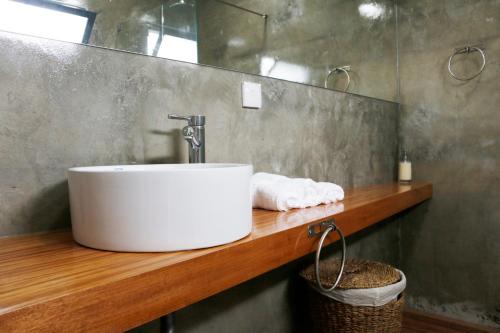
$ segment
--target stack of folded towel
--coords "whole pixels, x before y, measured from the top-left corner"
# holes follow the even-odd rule
[[[328,204],[344,199],[344,192],[342,188],[336,184],[324,182],[316,182],[310,179],[300,178],[289,178],[284,176],[266,173],[255,173],[252,178],[252,187],[253,207],[271,210],[286,211],[293,208],[303,208],[315,206],[321,204]]]

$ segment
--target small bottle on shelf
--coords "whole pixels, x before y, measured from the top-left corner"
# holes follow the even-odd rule
[[[399,163],[399,182],[403,184],[406,184],[411,183],[412,179],[412,168],[411,161],[406,151],[404,150],[403,149]]]

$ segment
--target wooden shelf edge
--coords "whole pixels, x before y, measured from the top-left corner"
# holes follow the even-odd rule
[[[111,253],[84,248],[74,244],[67,233],[59,233],[60,242],[55,241],[52,234],[35,236],[37,247],[52,246],[55,250],[45,249],[50,258],[39,258],[30,246],[30,237],[19,237],[19,243],[12,239],[0,239],[0,276],[5,273],[18,274],[19,281],[26,280],[35,284],[30,287],[20,287],[16,289],[0,289],[0,331],[17,332],[49,332],[60,331],[83,332],[91,330],[98,332],[119,332],[132,328],[221,292],[315,251],[317,238],[307,238],[307,226],[333,217],[346,235],[353,234],[430,198],[432,194],[432,184],[415,184],[405,187],[394,184],[388,184],[357,189],[347,193],[343,203],[283,213],[254,210],[254,231],[250,236],[240,241],[215,248],[167,254],[150,253],[136,254]],[[40,267],[36,260],[54,262],[62,249],[70,254],[81,255],[80,264],[69,254],[69,264],[54,270],[49,267]],[[10,252],[2,246],[15,247],[20,258],[10,260],[4,257]],[[20,285],[15,276],[10,278],[12,288]],[[326,240],[328,244],[337,241],[333,235]],[[5,262],[9,268],[4,273],[2,266]],[[100,268],[102,273],[93,272]],[[47,277],[52,271],[53,277]]]

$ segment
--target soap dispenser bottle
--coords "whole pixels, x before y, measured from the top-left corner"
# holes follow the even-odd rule
[[[399,182],[405,184],[409,184],[412,180],[412,166],[411,161],[406,151],[407,150],[403,150],[399,163]]]

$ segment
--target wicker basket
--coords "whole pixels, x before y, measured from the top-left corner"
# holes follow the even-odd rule
[[[382,306],[355,306],[339,302],[320,293],[313,288],[308,288],[308,308],[313,332],[358,333],[374,333],[385,332],[392,333],[401,332],[402,324],[402,315],[404,300],[402,293],[394,300]],[[364,260],[347,260],[343,275],[337,288],[342,289],[360,289],[384,287],[398,282],[401,278],[397,270],[388,265]],[[340,260],[327,260],[321,263],[322,269],[320,273],[321,280],[326,287],[332,287],[340,264]],[[311,284],[315,284],[314,266],[310,266],[299,274]]]

